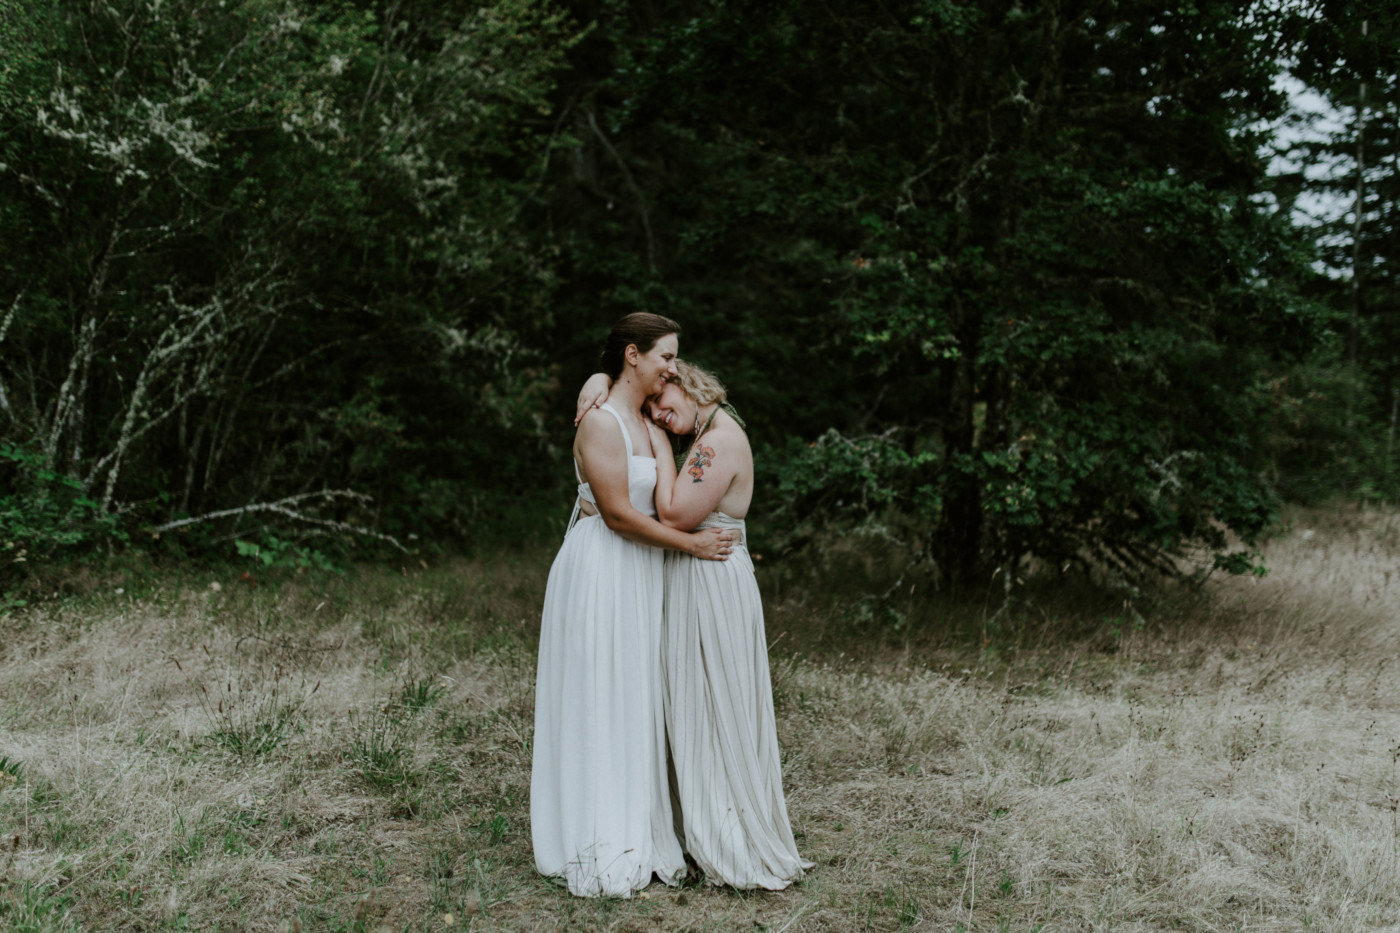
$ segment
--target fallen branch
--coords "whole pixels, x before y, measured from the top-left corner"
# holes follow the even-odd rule
[[[200,515],[168,522],[150,529],[154,535],[175,529],[222,518],[259,512],[273,512],[296,520],[387,542],[403,553],[411,553],[395,537],[350,524],[304,514],[290,507],[307,500],[347,498],[366,502],[371,501],[371,496],[351,490],[324,490],[293,495],[273,502],[253,503],[238,507],[214,511]]]

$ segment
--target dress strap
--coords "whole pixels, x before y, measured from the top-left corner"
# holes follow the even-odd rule
[[[633,456],[633,446],[628,428],[621,416],[610,404],[605,402],[599,407],[611,413],[617,420],[622,432],[626,446],[626,450],[629,461]]]
[[[577,460],[573,460],[576,477],[580,484],[579,494],[576,498],[566,530],[565,538],[576,524],[581,514],[582,490],[588,485],[583,483]],[[610,412],[618,422],[625,442],[628,459],[628,467],[630,476],[630,461],[633,456],[633,447],[629,431],[620,414],[606,402],[599,407]]]

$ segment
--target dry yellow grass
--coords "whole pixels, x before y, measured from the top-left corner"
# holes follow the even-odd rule
[[[847,615],[810,590],[769,600],[775,688],[791,810],[803,853],[819,862],[805,882],[779,894],[654,887],[633,901],[580,901],[534,875],[527,808],[535,630],[549,554],[515,555],[407,574],[374,571],[253,590],[236,579],[161,584],[153,574],[98,595],[40,605],[5,619],[0,687],[0,927],[21,930],[639,930],[1346,931],[1400,928],[1400,693],[1394,688],[1400,627],[1400,521],[1390,515],[1298,512],[1266,551],[1273,573],[1262,581],[1216,580],[1201,597],[1168,591],[1125,612],[1050,596],[1030,598],[982,638],[980,613],[918,602],[913,633],[844,635]]]

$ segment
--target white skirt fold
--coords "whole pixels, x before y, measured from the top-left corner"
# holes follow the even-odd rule
[[[747,547],[739,546],[726,562],[704,561],[668,551],[665,560],[665,609],[662,658],[666,719],[684,832],[684,846],[706,873],[707,882],[742,888],[782,889],[812,866],[798,855],[784,799],[761,599]]]
[[[543,607],[536,689],[530,815],[536,866],[543,875],[563,877],[573,895],[626,897],[650,883],[653,872],[672,884],[684,873],[684,859],[673,826],[668,782],[659,660],[662,607],[662,551],[631,542],[607,528],[600,517],[584,517],[570,530],[551,568]]]

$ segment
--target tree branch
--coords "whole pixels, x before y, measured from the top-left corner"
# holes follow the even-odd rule
[[[271,512],[289,517],[295,520],[375,539],[387,542],[403,553],[411,553],[396,538],[351,524],[304,514],[291,507],[307,500],[350,499],[365,502],[373,501],[370,496],[351,490],[323,490],[289,496],[272,502],[252,503],[243,506],[211,512],[158,525],[151,529],[153,534],[160,534],[172,530],[218,519],[260,512]]]
[[[589,109],[586,114],[591,129],[621,169],[625,179],[637,197],[638,205],[647,239],[649,268],[652,273],[656,274],[655,244],[644,195],[621,156],[598,127],[593,111]]]

